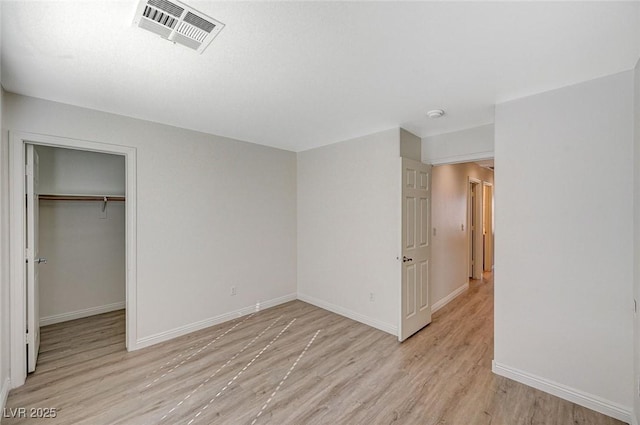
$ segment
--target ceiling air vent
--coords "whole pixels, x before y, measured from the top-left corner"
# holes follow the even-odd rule
[[[224,27],[224,24],[178,1],[158,0],[143,0],[139,3],[134,20],[134,25],[152,32],[172,42],[186,46],[200,53],[205,49]]]

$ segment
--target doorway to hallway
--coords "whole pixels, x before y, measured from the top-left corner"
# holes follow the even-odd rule
[[[494,210],[493,197],[495,187],[493,165],[493,160],[450,164],[434,165],[432,169],[432,268],[430,292],[433,313],[467,290],[469,286],[469,278],[482,279],[483,271],[493,269],[494,260],[493,249],[494,232],[493,221]]]

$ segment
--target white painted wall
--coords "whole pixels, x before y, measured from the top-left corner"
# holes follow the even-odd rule
[[[4,128],[135,147],[137,151],[137,260],[138,339],[146,344],[182,331],[210,323],[215,319],[268,301],[275,302],[295,298],[296,286],[296,157],[294,153],[135,119],[8,93],[5,98]],[[237,296],[230,296],[231,285],[237,286]],[[7,142],[5,133],[3,150]]]
[[[9,381],[10,377],[10,339],[9,316],[9,279],[8,220],[9,216],[8,211],[8,168],[7,166],[8,150],[5,143],[0,143],[0,409],[4,408],[10,385]],[[2,134],[4,134],[4,126],[1,126],[4,110],[4,92],[0,84],[0,123]],[[0,2],[0,27],[2,20],[2,2]],[[0,41],[0,57],[2,54],[2,44]],[[2,80],[0,73],[0,83]]]
[[[460,131],[422,138],[422,162],[433,164],[447,164],[464,162],[481,159],[494,158],[494,124],[489,124]]]
[[[468,286],[468,262],[467,199],[469,177],[494,184],[493,171],[471,163],[462,164],[434,166],[432,170],[432,226],[436,231],[433,241],[432,251],[431,299],[434,305],[438,306],[444,301],[448,301],[450,296]],[[461,225],[465,225],[463,231]]]
[[[634,299],[640,302],[640,59],[636,65],[634,71],[634,120],[635,124],[634,131],[634,240]],[[635,372],[634,391],[634,405],[635,423],[640,425],[640,319],[640,314],[636,313],[634,320],[634,368]]]
[[[41,200],[40,206],[39,246],[41,256],[48,258],[48,263],[40,268],[40,318],[43,325],[74,319],[93,314],[124,308],[125,296],[125,208],[123,202],[109,202],[106,208],[106,218],[101,218],[103,202],[82,202]],[[40,193],[51,194],[70,194],[125,195],[125,162],[123,156],[56,148],[36,146],[40,159]]]
[[[0,408],[4,407],[9,388],[10,368],[10,342],[9,313],[9,248],[8,221],[9,215],[8,206],[8,169],[7,165],[8,151],[7,147],[4,142],[0,148],[0,256]],[[3,113],[2,101],[0,101],[0,120]]]
[[[401,238],[401,169],[399,129],[394,129],[331,145],[298,153],[298,297],[303,300],[363,322],[396,335],[399,317],[400,264],[396,257],[400,254]],[[370,293],[374,293],[375,301],[369,301]]]
[[[632,322],[633,240],[633,73],[630,71],[497,105],[495,129],[496,192],[495,351],[495,371],[628,421],[633,402]]]
[[[414,134],[400,127],[400,156],[404,158],[411,159],[417,161],[421,161],[422,142],[420,138]]]
[[[10,357],[11,339],[9,323],[10,314],[9,283],[9,211],[8,168],[7,164],[8,154],[8,147],[5,142],[0,147],[0,408],[4,407],[10,386]],[[3,101],[0,101],[0,120],[3,116],[4,110]],[[0,87],[0,94],[4,93]]]
[[[40,176],[39,189],[41,193],[54,194],[76,194],[125,195],[125,165],[124,156],[105,154],[77,150],[37,146],[40,159]]]

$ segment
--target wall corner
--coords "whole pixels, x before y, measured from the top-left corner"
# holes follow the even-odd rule
[[[422,157],[422,142],[420,138],[414,134],[400,127],[400,156],[404,158],[413,159],[411,160],[421,161]]]

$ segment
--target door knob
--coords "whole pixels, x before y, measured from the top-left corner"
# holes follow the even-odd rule
[[[40,257],[42,258],[38,258],[33,261],[37,264],[42,264],[40,263],[47,264],[47,260],[48,259]]]
[[[403,256],[403,263],[406,262],[413,261],[413,259],[411,258],[409,258],[405,256]]]

